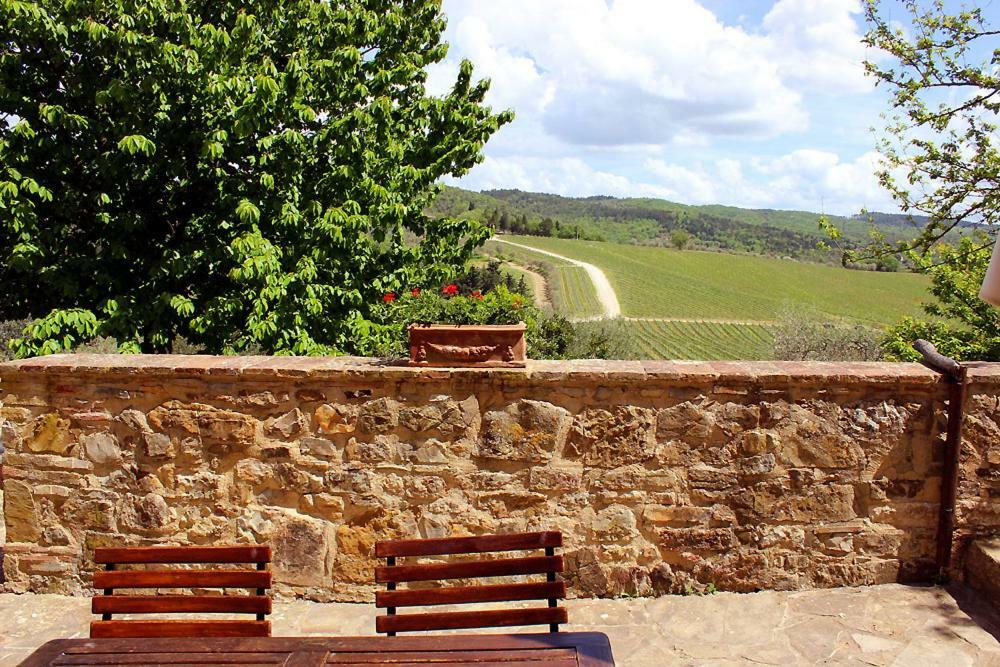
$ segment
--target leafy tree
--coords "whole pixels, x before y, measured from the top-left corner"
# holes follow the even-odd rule
[[[426,68],[446,55],[440,0],[311,0],[187,3],[159,0],[44,2],[0,0],[0,285],[0,310],[6,319],[41,315],[15,345],[18,356],[55,352],[98,335],[116,338],[125,351],[164,351],[178,333],[209,351],[238,351],[258,345],[265,351],[305,354],[355,350],[370,330],[370,315],[383,294],[404,285],[437,286],[453,278],[489,232],[482,223],[449,219],[431,221],[423,214],[443,174],[461,175],[479,161],[484,144],[513,114],[492,112],[483,102],[489,81],[473,82],[471,63],[463,62],[452,90],[439,98],[426,93]]]
[[[930,291],[936,300],[923,305],[923,309],[930,319],[907,317],[889,329],[882,347],[891,358],[902,360],[919,360],[919,356],[912,348],[912,342],[919,338],[931,341],[942,354],[960,360],[983,360],[1000,361],[1000,311],[978,298],[978,292],[989,262],[989,255],[975,250],[989,239],[984,233],[963,237],[957,244],[938,244],[929,254],[910,253],[918,269],[931,277]]]
[[[895,263],[882,258],[902,253],[915,269],[931,276],[931,293],[937,301],[923,305],[930,319],[906,318],[890,329],[882,346],[889,357],[900,359],[916,359],[911,343],[916,337],[931,340],[942,353],[960,359],[1000,359],[1000,331],[995,309],[978,299],[977,292],[989,260],[993,238],[978,229],[990,229],[1000,221],[1000,156],[996,144],[996,115],[1000,108],[1000,52],[990,44],[1000,32],[987,24],[979,7],[948,14],[942,0],[902,2],[908,19],[901,24],[875,0],[866,0],[865,12],[869,27],[864,42],[890,57],[866,62],[866,71],[890,91],[891,113],[879,150],[886,158],[877,173],[880,183],[890,191],[904,213],[928,215],[926,224],[914,226],[915,234],[910,240],[890,241],[872,225],[871,242],[844,253],[844,263],[874,261],[878,269],[895,269]],[[834,239],[841,237],[837,229],[821,222]]]
[[[880,183],[890,191],[904,213],[927,215],[929,219],[912,240],[891,242],[873,228],[873,242],[852,252],[852,261],[911,250],[926,252],[950,233],[967,232],[972,225],[993,225],[1000,222],[1000,156],[996,143],[996,115],[1000,110],[1000,53],[991,42],[1000,32],[987,24],[980,8],[965,9],[954,14],[946,13],[943,0],[928,2],[905,0],[906,30],[879,0],[866,0],[865,13],[869,27],[864,43],[889,55],[889,61],[866,61],[866,71],[891,92],[891,110],[887,131],[878,148],[887,159],[877,173]],[[976,63],[977,53],[988,51],[981,62]],[[985,249],[991,242],[987,237],[979,243]]]
[[[691,235],[686,231],[678,229],[671,232],[670,237],[670,242],[673,247],[678,250],[682,250],[687,246],[691,239]]]

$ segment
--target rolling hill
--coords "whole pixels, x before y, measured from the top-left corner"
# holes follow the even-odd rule
[[[513,190],[474,192],[445,186],[428,213],[433,217],[450,216],[490,221],[502,231],[568,238],[579,238],[642,245],[669,245],[672,231],[682,230],[691,234],[693,246],[703,249],[801,259],[832,264],[840,262],[840,251],[821,246],[827,239],[818,226],[820,214],[811,212],[740,208],[720,205],[692,206],[656,199],[597,197],[575,198]],[[846,244],[862,243],[870,229],[869,221],[856,218],[826,216],[842,230]],[[906,238],[912,234],[913,224],[903,216],[876,214],[874,220],[879,229],[891,238]],[[541,228],[547,218],[548,230]]]
[[[603,270],[609,279],[642,354],[654,358],[693,359],[764,359],[771,354],[771,328],[787,309],[810,309],[826,318],[881,328],[919,310],[928,282],[925,276],[908,273],[879,273],[776,258],[576,240],[504,235],[504,239],[593,264]],[[551,295],[555,308],[572,318],[593,317],[599,310],[592,287],[581,268],[540,253],[492,240],[485,249],[488,253],[509,258],[512,262],[544,264],[548,268]]]

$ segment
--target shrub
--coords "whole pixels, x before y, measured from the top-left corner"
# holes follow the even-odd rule
[[[624,320],[620,319],[605,320],[601,319],[573,323],[574,337],[568,349],[566,358],[595,359],[635,359],[641,356],[635,342],[634,336],[630,335],[628,326]]]
[[[561,315],[544,312],[523,295],[512,292],[503,285],[488,293],[474,292],[467,296],[459,294],[457,286],[450,285],[437,292],[415,290],[402,294],[389,293],[384,296],[378,324],[374,325],[366,337],[368,345],[363,354],[382,357],[398,357],[407,355],[407,327],[414,323],[462,324],[515,324],[521,321],[526,323],[526,339],[529,357],[537,359],[599,358],[630,358],[634,355],[618,321],[573,323]]]
[[[465,275],[453,282],[459,289],[460,294],[468,296],[477,291],[483,294],[489,293],[501,286],[507,288],[510,292],[520,294],[524,296],[530,296],[531,292],[523,277],[517,278],[502,270],[502,261],[491,258],[486,265],[471,265]]]
[[[16,320],[0,320],[0,361],[6,361],[15,357],[13,351],[10,347],[10,342],[20,337],[24,329],[31,321],[30,319],[20,319]]]
[[[783,313],[774,333],[774,358],[783,360],[848,361],[877,361],[883,358],[879,332],[863,325],[834,322],[824,319],[814,312],[799,310],[788,310]]]

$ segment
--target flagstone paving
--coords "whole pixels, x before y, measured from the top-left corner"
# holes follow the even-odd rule
[[[573,623],[565,629],[602,631],[609,635],[618,666],[699,665],[887,665],[905,667],[1000,666],[1000,615],[967,589],[884,585],[869,587],[786,592],[604,600],[571,600],[566,603]],[[86,636],[90,617],[88,599],[48,595],[4,595],[0,595],[0,666],[15,665],[42,643],[57,637]],[[372,635],[375,611],[370,604],[323,604],[298,600],[277,600],[272,618],[274,635]]]

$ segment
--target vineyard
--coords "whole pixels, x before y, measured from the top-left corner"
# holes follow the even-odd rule
[[[806,307],[832,319],[845,319],[876,326],[894,323],[903,315],[917,313],[928,283],[924,276],[908,273],[883,273],[849,270],[838,267],[755,256],[615,244],[609,243],[520,236],[508,236],[514,241],[594,264],[604,270],[616,292],[624,314],[629,317],[774,321],[789,307]],[[586,309],[580,295],[554,301],[572,314]],[[541,261],[559,262],[554,258],[538,255]],[[501,252],[513,254],[505,244]]]
[[[546,276],[550,292],[550,298],[560,312],[570,318],[587,318],[599,316],[602,310],[591,281],[584,269],[553,257],[506,245],[490,242],[485,249],[489,255],[502,256],[522,265],[535,268]]]
[[[729,359],[768,359],[772,351],[772,336],[767,326],[758,324],[653,320],[628,320],[628,330],[633,334],[642,357],[654,359],[691,359],[706,360]]]
[[[506,239],[596,265],[606,273],[615,290],[626,318],[625,326],[643,357],[678,359],[769,359],[773,352],[772,326],[787,309],[807,308],[829,319],[858,322],[877,328],[893,323],[906,314],[916,313],[926,293],[926,277],[908,273],[875,273],[766,257],[635,246],[598,242],[506,235]],[[553,305],[570,318],[594,317],[602,311],[592,284],[584,269],[557,258],[506,244],[491,242],[486,247],[487,253],[505,256],[509,261],[538,268],[547,274]]]

